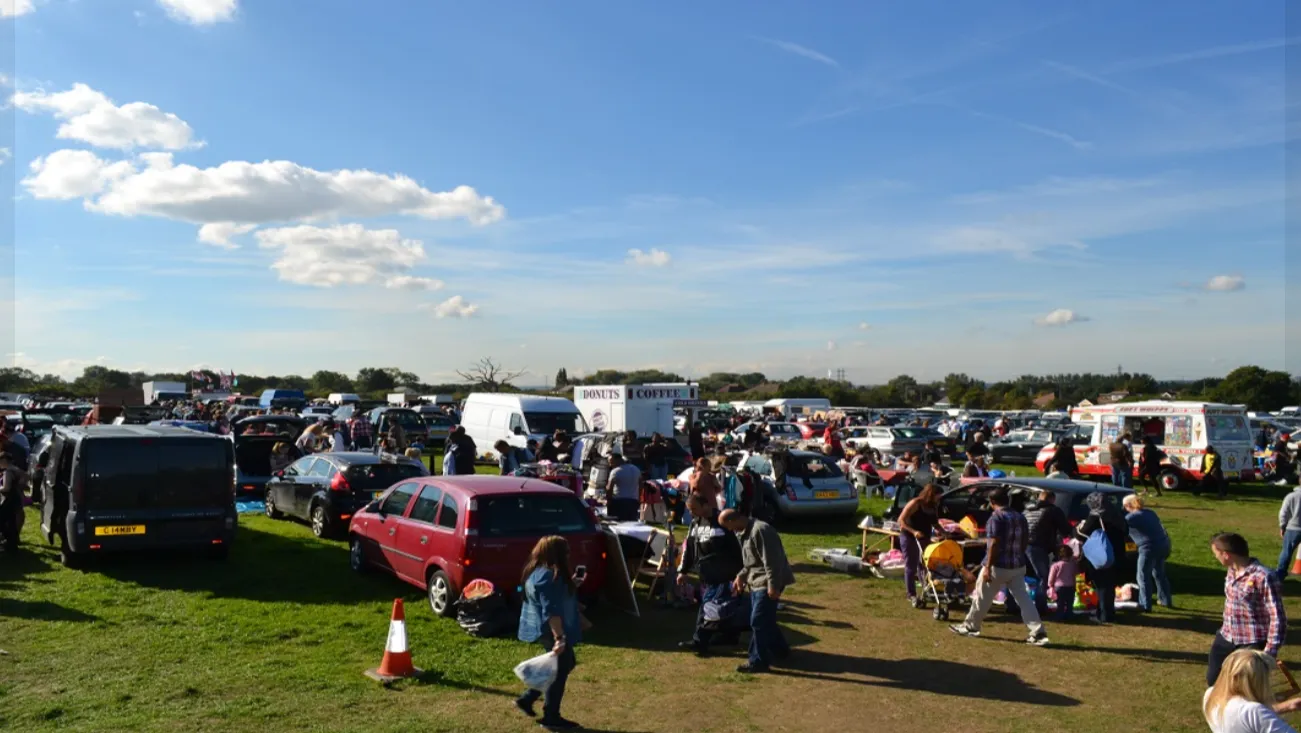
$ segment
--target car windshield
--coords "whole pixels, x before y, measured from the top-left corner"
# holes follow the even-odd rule
[[[512,496],[488,496],[478,498],[479,534],[483,537],[541,537],[594,531],[594,527],[590,516],[575,496],[554,494],[525,494]]]
[[[386,422],[396,422],[405,429],[418,428],[424,428],[425,424],[421,417],[414,411],[406,410],[387,410],[382,415],[382,419]]]
[[[1009,433],[1006,439],[1010,442],[1025,442],[1034,439],[1034,433],[1027,431],[1014,431],[1016,432]]]
[[[895,437],[898,437],[908,439],[913,439],[927,437],[926,431],[919,428],[896,428],[892,430]]]
[[[795,478],[821,479],[841,477],[843,474],[838,466],[829,460],[817,455],[811,456],[792,456],[788,470],[788,476]]]
[[[349,468],[346,473],[350,485],[356,490],[382,490],[400,481],[420,476],[427,475],[421,467],[411,463],[376,463],[378,464],[355,465]]]
[[[1245,420],[1240,416],[1217,416],[1207,415],[1206,420],[1208,427],[1208,439],[1211,444],[1226,442],[1251,442],[1251,436]]]
[[[553,434],[558,430],[563,430],[572,436],[589,432],[588,427],[581,414],[574,412],[526,412],[524,415],[530,434]]]

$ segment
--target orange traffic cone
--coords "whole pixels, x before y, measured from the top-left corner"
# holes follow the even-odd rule
[[[377,668],[366,671],[365,675],[380,682],[387,683],[400,679],[419,675],[422,671],[414,667],[407,643],[403,601],[397,598],[394,603],[389,633],[381,665]]]
[[[1298,547],[1298,551],[1294,556],[1294,560],[1290,572],[1293,575],[1301,576],[1301,547]]]

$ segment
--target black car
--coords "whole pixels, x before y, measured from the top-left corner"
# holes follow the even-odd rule
[[[1045,489],[1054,492],[1054,503],[1063,510],[1072,527],[1082,522],[1090,515],[1085,500],[1090,493],[1100,492],[1121,516],[1125,515],[1121,502],[1132,490],[1083,480],[1036,478],[986,479],[963,484],[945,491],[942,496],[940,518],[958,522],[969,515],[982,529],[992,513],[988,498],[999,488],[1009,489],[1012,508],[1019,511],[1035,501],[1039,492]],[[897,519],[905,505],[921,491],[921,485],[910,483],[899,488],[892,505],[886,512],[886,519]],[[1124,582],[1131,582],[1136,576],[1137,547],[1133,542],[1127,542],[1123,559],[1118,559],[1116,566]],[[984,556],[984,548],[967,548],[967,562],[975,562]]]
[[[202,549],[224,559],[236,534],[237,518],[234,497],[234,457],[231,441],[222,437],[174,427],[96,425],[85,427],[56,427],[41,487],[41,532],[48,542],[60,541],[63,565],[79,567],[89,555],[126,550],[172,550],[182,548]]]
[[[988,444],[993,462],[1006,464],[1035,465],[1038,454],[1044,447],[1057,444],[1068,432],[1064,430],[1036,429],[1030,430],[1014,430],[1004,437],[992,439]]]
[[[387,460],[369,452],[333,452],[303,456],[266,483],[265,510],[268,517],[277,519],[287,515],[308,521],[315,536],[324,538],[339,536],[345,531],[353,514],[376,498],[385,490],[399,481],[430,474],[423,463],[408,459]]]
[[[273,449],[278,442],[288,445],[289,457],[295,459],[302,455],[295,442],[308,425],[306,419],[293,415],[256,415],[236,421],[232,426],[236,465],[236,490],[240,498],[258,499],[263,496],[266,484],[272,478],[271,460]]]

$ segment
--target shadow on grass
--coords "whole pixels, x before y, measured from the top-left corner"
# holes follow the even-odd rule
[[[31,547],[20,545],[17,552],[6,554],[0,561],[5,567],[4,577],[0,581],[0,590],[17,590],[17,584],[35,582],[26,576],[42,573],[50,570],[52,566],[43,555],[36,552]]]
[[[852,657],[808,650],[795,653],[773,674],[825,681],[906,690],[923,691],[947,696],[987,699],[1044,706],[1064,707],[1081,705],[1079,700],[1050,691],[1038,689],[1015,674],[951,661],[914,659],[888,660]]]
[[[82,622],[92,622],[101,620],[97,616],[46,601],[28,601],[4,598],[0,600],[0,617],[45,621]]]
[[[199,553],[149,552],[115,554],[96,557],[88,569],[114,579],[150,588],[210,594],[217,597],[269,602],[291,602],[303,604],[350,604],[392,599],[413,589],[400,581],[377,571],[361,578],[349,568],[347,547],[340,542],[324,541],[308,537],[295,538],[265,532],[242,524],[226,561],[212,560]]]
[[[418,675],[415,679],[420,685],[433,685],[484,694],[505,697],[515,697],[512,693],[504,690],[477,685],[446,678],[442,672],[427,670]]]

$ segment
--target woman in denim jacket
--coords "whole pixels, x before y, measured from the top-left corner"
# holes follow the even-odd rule
[[[576,665],[574,646],[581,641],[581,624],[574,578],[570,568],[570,553],[567,541],[561,536],[549,536],[540,540],[533,550],[523,573],[525,595],[520,619],[518,639],[527,642],[540,642],[544,649],[558,656],[558,674],[545,693],[542,719],[538,721],[543,727],[554,730],[574,729],[579,725],[561,717],[560,709],[569,675]],[[529,717],[535,717],[534,704],[544,694],[530,688],[515,701],[516,706]]]

